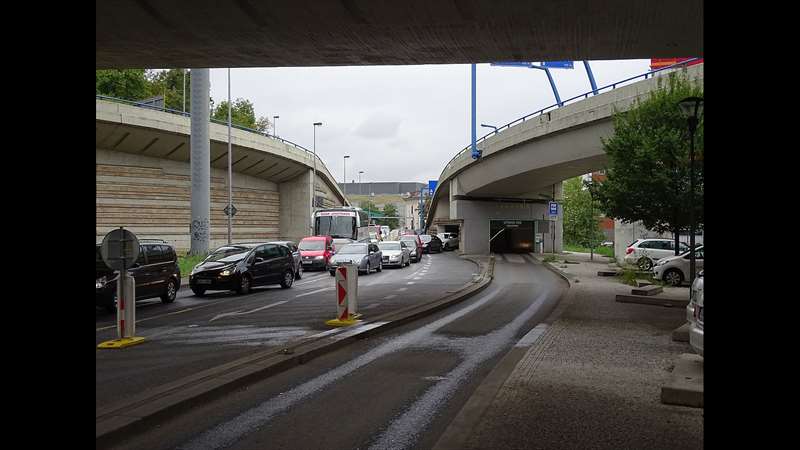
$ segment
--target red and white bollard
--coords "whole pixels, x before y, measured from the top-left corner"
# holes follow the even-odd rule
[[[358,322],[358,318],[362,316],[357,313],[358,267],[352,264],[344,264],[337,267],[335,274],[337,305],[337,318],[325,322],[332,326],[349,326]]]
[[[121,271],[117,281],[117,324],[118,338],[123,339],[135,336],[135,279]]]

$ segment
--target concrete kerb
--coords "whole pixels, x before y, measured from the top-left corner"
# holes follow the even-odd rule
[[[462,288],[431,303],[385,314],[361,325],[365,330],[358,331],[359,327],[338,329],[336,333],[311,340],[307,339],[292,343],[277,351],[272,350],[247,356],[238,360],[205,370],[179,380],[149,389],[137,395],[96,411],[96,446],[101,447],[112,445],[122,439],[144,430],[157,421],[166,419],[201,403],[212,400],[243,385],[259,381],[342,347],[352,341],[385,331],[436,312],[467,299],[486,288],[493,279],[494,257],[490,257],[485,265],[470,257],[463,257],[473,262],[481,269],[481,277],[465,284]]]
[[[549,326],[537,339],[533,346],[521,348],[512,348],[498,363],[481,383],[447,427],[434,446],[433,450],[459,450],[465,447],[465,442],[469,437],[470,433],[477,425],[481,418],[519,362],[525,355],[535,347],[542,347],[551,342],[560,331],[560,327],[552,326],[562,314],[574,301],[574,295],[571,289],[567,289],[559,301],[557,306],[542,323]],[[531,255],[544,266],[564,279],[570,288],[572,287],[572,281],[569,276],[548,263],[544,262],[535,255]]]

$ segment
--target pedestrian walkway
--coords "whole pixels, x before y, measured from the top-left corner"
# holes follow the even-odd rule
[[[589,255],[569,254],[558,257],[580,262],[560,269],[570,278],[571,288],[547,323],[537,327],[516,346],[530,346],[504,380],[490,375],[475,392],[437,444],[436,449],[699,449],[703,447],[703,409],[661,404],[660,387],[667,381],[679,354],[692,352],[688,344],[672,341],[671,332],[685,321],[685,309],[615,302],[615,294],[630,293],[631,286],[622,284],[617,277],[597,277],[597,271],[608,266],[605,258],[595,256],[595,262],[589,262]],[[503,361],[495,369],[502,371]]]

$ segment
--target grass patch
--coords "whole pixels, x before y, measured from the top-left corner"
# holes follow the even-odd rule
[[[621,273],[619,276],[621,279],[622,283],[633,286],[637,286],[636,280],[639,276],[636,270],[628,268],[623,268]]]
[[[180,269],[182,277],[187,277],[191,272],[195,265],[196,265],[206,257],[206,255],[188,255],[186,256],[178,256],[178,262]]]
[[[614,257],[614,251],[613,247],[596,247],[593,252],[597,255],[607,256],[610,257]],[[590,253],[590,249],[586,247],[577,246],[577,245],[564,244],[564,250],[573,252],[586,253]]]
[[[546,255],[543,259],[544,262],[553,262],[557,261],[557,259],[554,254],[553,256],[552,254],[550,255]]]

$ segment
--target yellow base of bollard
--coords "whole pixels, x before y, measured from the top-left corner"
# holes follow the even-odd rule
[[[103,342],[98,345],[97,348],[102,349],[114,349],[123,348],[139,344],[145,341],[145,337],[130,337],[126,338],[112,340]]]
[[[350,318],[346,320],[333,319],[325,322],[327,325],[335,327],[345,327],[354,325],[358,323],[359,321],[354,319],[351,315]]]

